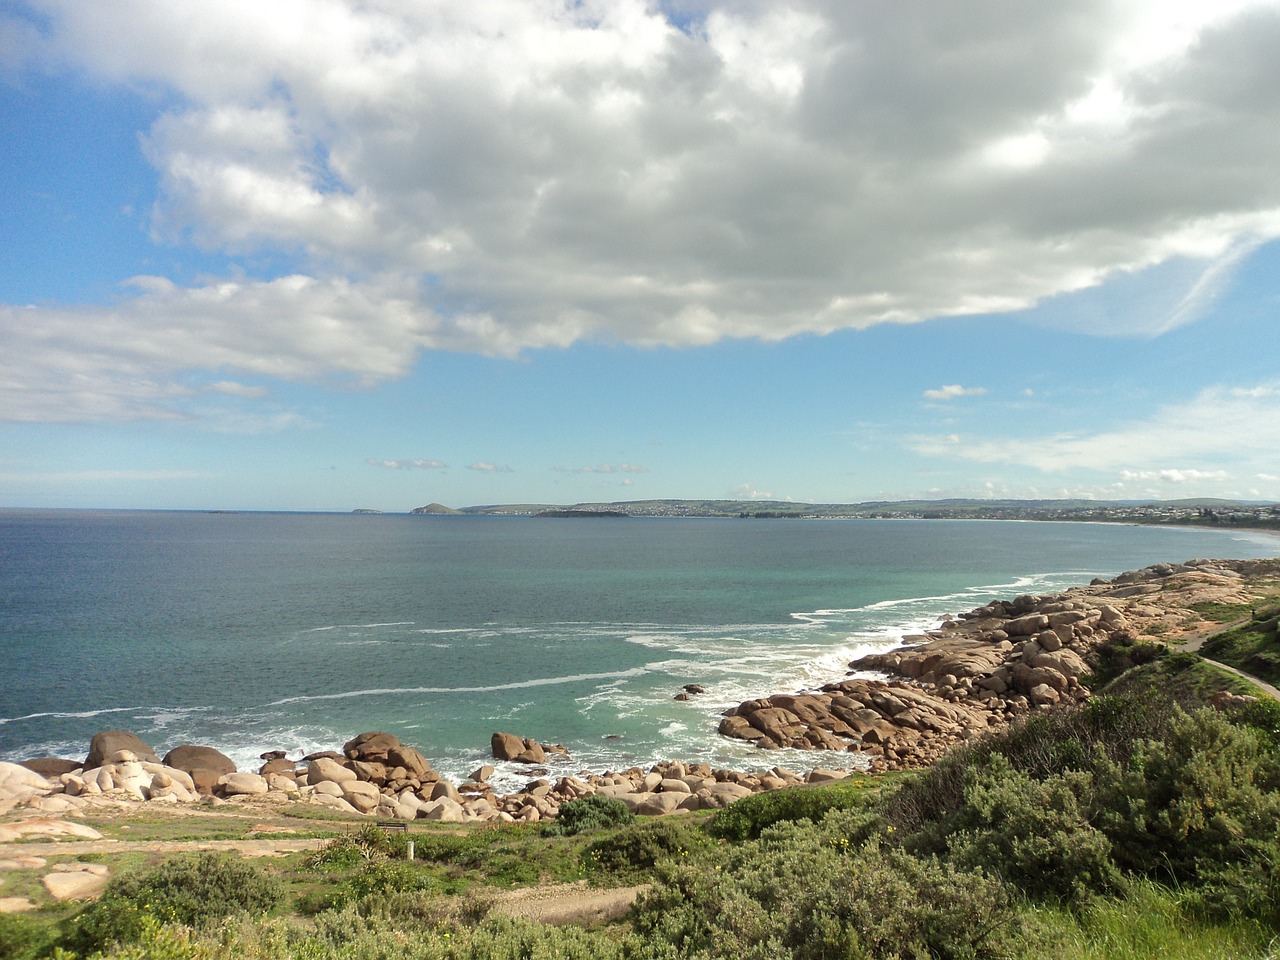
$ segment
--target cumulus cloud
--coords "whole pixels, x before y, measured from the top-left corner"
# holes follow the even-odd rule
[[[481,4],[296,0],[282,4],[26,1],[31,17],[8,12],[0,35],[23,36],[23,63],[86,72],[99,82],[162,90],[167,108],[144,134],[159,186],[152,230],[159,241],[237,257],[283,257],[296,274],[251,281],[227,277],[188,287],[144,279],[111,306],[9,308],[0,313],[0,407],[10,419],[114,419],[174,416],[183,372],[202,369],[285,379],[366,384],[406,374],[420,350],[445,348],[503,355],[591,339],[682,346],[741,336],[765,339],[1021,308],[1174,261],[1185,265],[1180,294],[1161,318],[1107,324],[1107,332],[1150,334],[1195,319],[1245,252],[1280,233],[1280,183],[1274,172],[1280,15],[1269,1],[1202,4],[1093,0],[1070,4],[854,4],[801,0],[786,5],[709,3],[682,28],[646,0],[494,0]]]
[[[365,460],[366,464],[386,469],[401,470],[438,470],[447,468],[447,463],[434,459],[374,459],[370,458]]]
[[[928,389],[923,392],[923,396],[928,399],[944,401],[966,396],[979,396],[984,395],[988,392],[986,387],[975,387],[967,388],[957,384],[953,384],[934,389]]]
[[[1081,431],[1043,436],[966,439],[954,435],[916,438],[910,445],[918,452],[930,456],[1026,466],[1050,473],[1083,470],[1112,472],[1133,480],[1161,480],[1174,483],[1223,479],[1229,469],[1235,473],[1256,473],[1274,467],[1276,450],[1280,450],[1280,380],[1247,387],[1216,386],[1204,390],[1184,403],[1163,406],[1144,419],[1131,420],[1112,429],[1097,432]],[[1170,461],[1188,464],[1180,469],[1166,466]]]
[[[729,499],[750,500],[768,500],[781,499],[774,496],[772,492],[758,489],[755,485],[749,482],[745,482],[737,485],[728,492]]]
[[[474,463],[468,465],[467,469],[484,473],[511,473],[515,472],[513,468],[508,465],[496,465],[492,463],[483,461]]]

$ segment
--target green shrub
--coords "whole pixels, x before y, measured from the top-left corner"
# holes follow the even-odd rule
[[[1233,723],[1251,728],[1274,750],[1280,749],[1280,701],[1269,698],[1258,698],[1226,707],[1222,714]]]
[[[1010,768],[1006,759],[996,755],[983,770],[972,771],[963,804],[949,820],[947,843],[951,859],[959,867],[980,870],[1003,879],[1032,899],[1077,899],[1091,894],[1116,892],[1123,888],[1123,879],[1111,856],[1111,845],[1107,837],[1091,824],[1085,804],[1091,795],[1092,775],[1081,771],[1068,772],[1039,782]]]
[[[110,881],[102,897],[75,918],[64,944],[86,954],[114,943],[135,941],[149,922],[165,924],[205,925],[239,913],[265,913],[275,908],[283,898],[282,883],[247,862],[225,854],[206,853],[172,858],[154,869],[122,875]]]
[[[707,838],[697,827],[678,818],[666,817],[638,821],[592,843],[583,853],[583,860],[588,870],[618,876],[629,876],[650,870],[664,860],[683,858],[708,844]]]
[[[337,898],[338,902],[349,902],[369,898],[404,893],[418,894],[438,891],[442,885],[440,880],[426,868],[415,863],[390,861],[377,861],[366,864],[359,872],[349,878],[341,885]]]
[[[1175,717],[1166,740],[1141,742],[1128,765],[1101,765],[1096,775],[1095,820],[1111,841],[1116,862],[1129,871],[1194,887],[1212,888],[1223,901],[1240,901],[1247,916],[1280,918],[1274,883],[1268,879],[1280,857],[1280,759],[1259,734],[1246,727],[1236,726],[1214,711],[1205,709]]]
[[[0,913],[0,958],[7,960],[31,960],[44,955],[52,944],[53,934],[48,926],[35,922],[31,918],[17,914]]]
[[[798,787],[755,794],[737,801],[717,812],[707,829],[713,837],[729,840],[745,840],[758,838],[765,828],[777,823],[798,821],[803,819],[818,822],[829,810],[852,809],[864,805],[863,795],[851,789],[849,784],[837,783],[811,787]]]
[[[615,797],[594,795],[569,801],[561,805],[556,821],[546,826],[543,831],[547,836],[574,836],[587,831],[621,826],[633,821],[634,815],[623,801]]]
[[[634,925],[647,944],[668,944],[674,957],[773,960],[778,957],[819,958],[868,958],[997,957],[1006,953],[1003,944],[1012,917],[1008,898],[1000,882],[977,872],[958,870],[934,858],[920,858],[871,843],[847,854],[822,841],[823,831],[809,824],[780,824],[762,834],[761,840],[736,848],[716,870],[673,863],[659,868],[656,884],[638,903]]]

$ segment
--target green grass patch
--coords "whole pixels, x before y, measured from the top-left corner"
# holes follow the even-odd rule
[[[1273,684],[1280,682],[1280,637],[1278,633],[1280,615],[1272,610],[1266,610],[1257,614],[1262,619],[1253,619],[1249,623],[1234,629],[1225,631],[1207,640],[1201,648],[1204,655],[1239,669]]]
[[[1213,602],[1202,602],[1188,605],[1188,609],[1199,615],[1202,619],[1218,623],[1231,623],[1251,616],[1252,608],[1246,603],[1232,604]]]
[[[798,821],[803,819],[817,822],[831,810],[855,808],[864,804],[869,796],[870,777],[855,775],[848,779],[818,786],[802,786],[752,795],[736,802],[717,813],[708,828],[713,837],[729,840],[757,839],[764,829],[777,823]]]
[[[1047,908],[1035,914],[1047,940],[1057,946],[1049,955],[1059,960],[1147,960],[1157,957],[1167,960],[1272,960],[1275,932],[1253,921],[1207,922],[1183,910],[1178,893],[1148,882],[1133,884],[1124,898],[1093,900],[1080,909]]]
[[[414,833],[415,859],[448,867],[456,873],[469,875],[477,882],[504,888],[550,882],[568,882],[584,878],[579,853],[588,841],[579,838],[547,836],[535,825],[512,824],[451,832]]]

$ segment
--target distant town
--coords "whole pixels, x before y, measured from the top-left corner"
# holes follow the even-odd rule
[[[411,510],[414,515],[469,515],[571,518],[609,518],[654,517],[777,519],[960,519],[1113,522],[1150,525],[1231,526],[1252,529],[1280,529],[1280,504],[1211,499],[1143,502],[1070,500],[952,500],[881,502],[850,504],[816,504],[779,501],[701,500],[664,499],[599,503],[555,504],[509,504],[474,506],[457,509],[434,503]]]

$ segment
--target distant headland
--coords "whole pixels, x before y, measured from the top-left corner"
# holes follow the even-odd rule
[[[436,502],[412,509],[411,514],[431,516],[652,517],[776,519],[964,519],[1111,522],[1156,525],[1222,526],[1243,529],[1280,529],[1280,504],[1219,499],[1162,501],[1024,500],[947,499],[840,503],[803,503],[787,501],[662,499],[568,504],[523,503],[480,505],[455,509]]]

